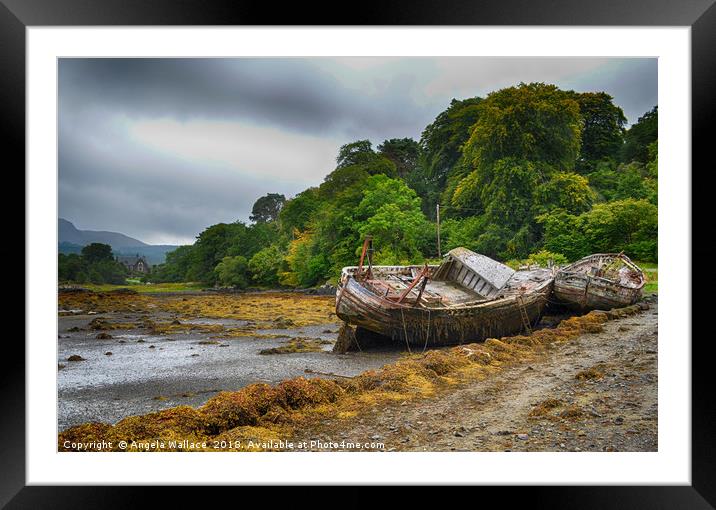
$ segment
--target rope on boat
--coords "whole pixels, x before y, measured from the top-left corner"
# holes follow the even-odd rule
[[[351,328],[351,333],[353,337],[353,339],[355,343],[358,348],[359,352],[362,352],[362,349],[358,341],[357,328],[356,329],[354,332]]]
[[[423,353],[426,351],[430,336],[431,318],[431,310],[427,308],[428,316],[428,323],[427,332],[425,340],[425,343],[422,352]]]
[[[409,353],[412,354],[409,343],[405,319],[403,310],[401,307],[400,312],[401,310],[401,316],[404,333],[405,340],[407,348]]]

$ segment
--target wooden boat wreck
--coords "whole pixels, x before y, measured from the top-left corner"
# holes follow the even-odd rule
[[[370,259],[370,239],[364,245],[359,266],[344,267],[336,295],[336,315],[346,323],[334,350],[338,352],[361,349],[361,338],[371,340],[371,344],[391,344],[418,349],[476,341],[528,331],[538,322],[552,290],[554,275],[552,269],[537,269],[518,271],[482,255],[463,248],[457,248],[449,252],[440,265],[386,266],[372,266]],[[363,266],[368,254],[368,266]]]
[[[642,295],[642,289],[646,283],[643,271],[623,254],[608,253],[590,255],[560,269],[556,272],[554,287],[554,296],[557,301],[572,308],[585,311],[599,309],[604,310],[631,305],[640,299]]]

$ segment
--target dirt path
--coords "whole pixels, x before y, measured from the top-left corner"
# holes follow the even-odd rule
[[[346,441],[383,443],[375,449],[390,451],[657,451],[657,329],[658,305],[654,302],[649,310],[633,316],[608,322],[603,333],[585,335],[567,344],[557,345],[537,360],[512,366],[479,382],[444,392],[431,399],[393,405],[348,421],[327,420],[314,430],[305,430],[303,440],[318,439],[325,443]]]

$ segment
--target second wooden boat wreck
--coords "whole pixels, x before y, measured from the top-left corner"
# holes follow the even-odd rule
[[[514,334],[531,329],[539,320],[552,290],[554,273],[551,269],[537,269],[517,271],[487,257],[463,248],[457,248],[449,252],[439,266],[373,266],[370,262],[370,240],[366,239],[359,266],[347,267],[343,269],[336,295],[336,315],[349,325],[357,327],[355,331],[351,330],[352,338],[340,338],[334,350],[341,351],[360,349],[360,333],[372,332],[374,341],[378,335],[378,342],[389,343],[422,349],[444,345],[451,345]],[[363,265],[367,254],[368,266]]]
[[[595,254],[585,257],[574,263],[559,269],[556,274],[554,286],[554,295],[557,301],[572,308],[585,311],[598,309],[607,310],[614,308],[627,306],[635,303],[641,298],[645,280],[642,270],[623,254],[609,253],[605,254]]]

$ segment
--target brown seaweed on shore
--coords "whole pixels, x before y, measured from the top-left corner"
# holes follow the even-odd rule
[[[580,335],[602,331],[604,323],[611,318],[637,313],[641,307],[632,306],[615,313],[595,312],[564,320],[554,329],[537,330],[530,335],[520,335],[409,355],[378,370],[367,371],[355,377],[336,380],[296,378],[281,382],[277,385],[253,384],[233,392],[221,392],[197,409],[182,406],[144,415],[126,418],[115,425],[99,424],[85,424],[69,428],[58,435],[58,446],[61,451],[73,450],[66,441],[82,442],[92,440],[120,441],[166,439],[181,439],[202,440],[251,437],[260,440],[279,436],[287,437],[308,423],[329,418],[349,418],[381,404],[430,396],[461,381],[484,378],[505,364],[526,360],[538,355],[548,344],[569,341]],[[578,409],[567,408],[563,413],[565,419],[577,419]],[[182,448],[167,443],[156,449],[175,450]]]

